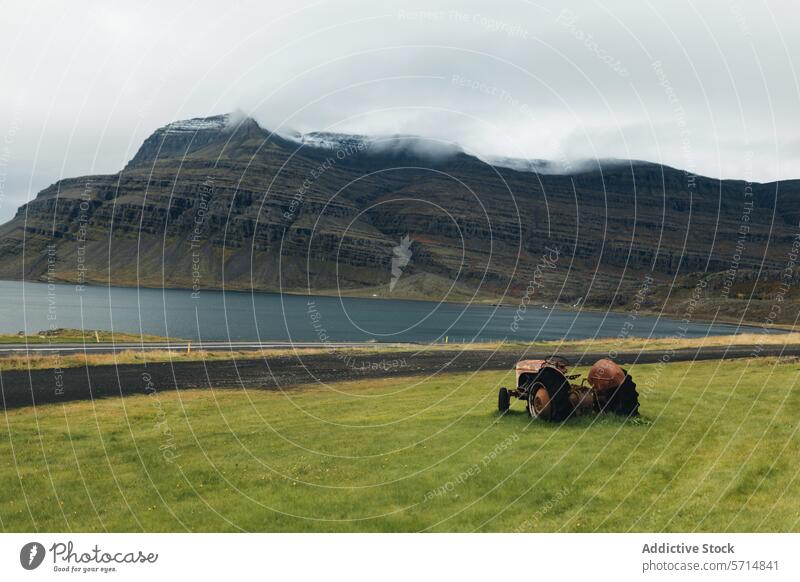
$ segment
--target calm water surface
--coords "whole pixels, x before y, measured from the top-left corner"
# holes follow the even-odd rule
[[[85,287],[79,292],[74,285],[49,285],[42,283],[0,281],[0,333],[36,332],[54,327],[114,330],[121,332],[142,333],[197,340],[258,340],[331,341],[435,341],[448,336],[450,341],[504,339],[519,341],[616,337],[630,318],[624,313],[576,312],[529,307],[515,332],[510,328],[516,311],[513,307],[470,306],[414,301],[302,296],[259,293],[201,291],[196,300],[188,290]],[[640,337],[665,337],[680,334],[680,321],[639,315],[628,334]],[[744,329],[732,325],[695,323],[690,325],[686,337],[731,334]]]

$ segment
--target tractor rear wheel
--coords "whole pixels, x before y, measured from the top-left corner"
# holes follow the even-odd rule
[[[549,421],[559,421],[568,417],[572,409],[569,398],[570,385],[566,377],[559,371],[553,368],[544,368],[533,380],[528,391],[527,406],[528,413],[531,417]]]
[[[506,387],[501,387],[498,394],[498,408],[501,413],[504,413],[509,410],[510,406],[510,393]]]
[[[530,416],[536,418],[540,418],[544,420],[550,420],[552,415],[553,409],[551,402],[550,395],[546,387],[541,382],[535,382],[531,389],[528,400],[528,411]]]
[[[636,385],[633,381],[632,377],[628,374],[627,370],[623,369],[625,378],[621,385],[613,390],[606,406],[607,409],[619,415],[631,417],[639,415],[639,406],[638,393],[636,389]]]

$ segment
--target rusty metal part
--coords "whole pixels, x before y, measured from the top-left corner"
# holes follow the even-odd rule
[[[520,381],[520,377],[525,374],[538,374],[544,368],[548,367],[553,368],[566,375],[568,368],[568,360],[559,356],[551,356],[544,359],[538,359],[522,360],[516,363],[516,374],[517,384],[519,387]],[[568,378],[574,378],[579,375],[575,375]]]
[[[563,357],[555,355],[545,357],[545,362],[549,365],[559,370],[564,374],[568,371],[569,363],[567,359]]]
[[[617,388],[624,382],[625,374],[621,367],[609,359],[600,359],[591,368],[588,375],[588,381],[593,388],[599,392],[603,392]]]
[[[533,360],[523,360],[518,362],[516,366],[516,383],[519,388],[520,377],[524,374],[537,374],[543,367],[547,365],[545,360],[541,359],[535,359]]]
[[[550,397],[549,393],[545,387],[539,384],[534,387],[534,391],[529,401],[529,407],[531,410],[531,415],[537,418],[541,418],[548,421],[552,414],[552,407],[550,404]]]
[[[597,404],[599,409],[604,409],[613,391],[609,390],[602,391],[596,390],[594,393],[596,398]]]
[[[569,395],[570,403],[576,415],[595,410],[596,407],[595,402],[596,402],[593,390],[590,388],[578,386],[572,386]]]

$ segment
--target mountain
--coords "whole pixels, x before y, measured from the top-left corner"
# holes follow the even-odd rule
[[[0,229],[0,278],[205,289],[217,288],[456,300],[503,301],[510,305],[547,302],[668,311],[693,317],[718,315],[762,321],[780,295],[782,307],[775,320],[790,321],[797,316],[797,274],[785,270],[796,255],[800,197],[800,180],[761,184],[707,178],[653,163],[606,159],[580,164],[549,163],[538,160],[480,160],[453,146],[415,136],[363,136],[324,132],[279,137],[245,116],[229,114],[169,123],[149,136],[126,167],[116,174],[63,179],[43,190]]]

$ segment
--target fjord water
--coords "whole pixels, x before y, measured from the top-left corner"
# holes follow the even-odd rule
[[[733,334],[741,329],[733,325],[692,323],[687,326],[673,319],[642,316],[632,318],[626,313],[552,310],[529,305],[514,332],[511,325],[517,312],[516,308],[383,299],[348,298],[202,290],[195,297],[190,290],[84,286],[81,291],[73,285],[7,281],[0,281],[0,333],[35,332],[55,328],[101,329],[204,341],[221,340],[363,341],[399,341],[430,342],[449,337],[449,341],[498,340],[520,341],[616,337],[625,329],[629,335],[640,337],[697,336]]]

